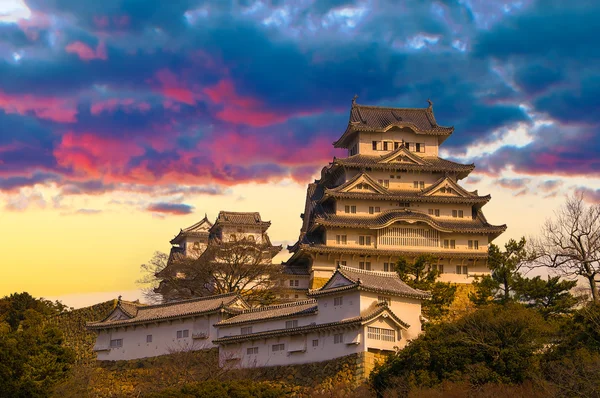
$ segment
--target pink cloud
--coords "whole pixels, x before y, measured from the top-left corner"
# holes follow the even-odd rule
[[[80,133],[68,132],[62,137],[62,141],[55,149],[53,153],[58,164],[64,167],[70,167],[81,175],[98,178],[105,177],[107,182],[115,179],[110,177],[117,177],[116,180],[121,180],[120,176],[127,174],[126,166],[130,157],[142,155],[144,151],[134,143],[113,138],[109,138],[99,137],[91,133]]]
[[[114,112],[118,108],[120,108],[129,114],[135,110],[138,110],[142,112],[146,112],[151,109],[151,105],[148,103],[143,101],[141,102],[137,102],[133,99],[129,98],[125,99],[119,99],[113,98],[94,103],[91,107],[91,112],[93,115],[97,115],[105,111]]]
[[[166,69],[159,70],[155,76],[160,85],[159,91],[167,98],[190,105],[194,105],[196,102],[194,92],[186,85],[178,79],[177,75]]]
[[[66,53],[74,53],[78,55],[81,60],[87,61],[95,59],[99,59],[106,60],[107,58],[106,48],[104,42],[100,41],[96,49],[96,51],[84,43],[79,41],[75,41],[67,45],[65,49]]]
[[[40,97],[27,94],[21,95],[8,95],[0,90],[0,108],[4,109],[7,113],[17,113],[22,115],[26,115],[30,112],[40,119],[45,119],[63,123],[71,123],[76,121],[77,108],[74,102],[67,99],[52,97]]]

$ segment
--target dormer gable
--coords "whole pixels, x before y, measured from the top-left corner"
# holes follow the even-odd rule
[[[471,192],[467,191],[455,182],[452,178],[448,177],[443,177],[423,192],[423,196],[451,196],[469,198],[476,197],[477,195]]]
[[[381,158],[378,163],[396,163],[416,165],[422,165],[420,166],[430,165],[430,163],[414,153],[410,152],[406,147],[402,146],[392,152]]]
[[[340,192],[371,193],[388,194],[388,190],[383,186],[371,178],[367,173],[361,172],[343,184],[331,190],[331,191]]]
[[[355,285],[355,282],[352,281],[343,276],[341,273],[337,273],[333,275],[333,277],[321,288],[322,292],[324,290],[337,288],[342,287]]]

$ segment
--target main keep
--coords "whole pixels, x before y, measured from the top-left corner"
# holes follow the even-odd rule
[[[477,191],[468,192],[458,184],[475,168],[474,164],[460,164],[439,157],[439,147],[453,132],[454,128],[439,126],[434,116],[431,100],[428,108],[394,108],[358,105],[354,97],[347,128],[340,138],[333,143],[334,147],[347,149],[348,157],[335,159],[321,171],[321,178],[308,186],[303,221],[298,242],[287,248],[293,253],[286,265],[287,269],[304,271],[309,274],[312,288],[322,287],[339,265],[374,271],[390,271],[401,256],[411,260],[421,254],[432,254],[437,258],[436,265],[441,272],[440,281],[470,284],[474,275],[490,274],[487,265],[487,245],[506,230],[506,225],[495,226],[488,223],[481,209],[490,199],[490,195],[480,196]]]

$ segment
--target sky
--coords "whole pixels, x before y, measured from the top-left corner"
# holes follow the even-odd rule
[[[79,306],[123,295],[127,300],[139,297],[140,266],[156,251],[168,252],[170,238],[206,215],[213,221],[220,210],[257,211],[272,224],[269,237],[284,248],[277,262],[290,256],[285,247],[298,237],[307,184],[319,176],[321,168],[344,153],[331,145],[346,129],[352,97],[357,93],[359,104],[425,108],[431,98],[438,124],[456,128],[443,145],[442,156],[477,167],[462,185],[493,197],[483,210],[491,224],[508,224],[508,229],[495,243],[537,234],[541,223],[562,204],[566,195],[581,191],[588,203],[600,202],[600,40],[600,5],[599,1],[513,0],[405,0],[181,1],[143,0],[0,0],[0,296],[22,291]]]

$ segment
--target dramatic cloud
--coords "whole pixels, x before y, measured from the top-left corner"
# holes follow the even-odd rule
[[[164,213],[176,215],[182,215],[194,213],[193,212],[194,207],[186,204],[164,203],[155,203],[148,206],[147,210],[154,213]]]
[[[479,1],[379,1],[375,7],[368,1],[253,1],[235,2],[186,0],[174,2],[147,0],[141,8],[138,1],[101,0],[92,7],[78,0],[25,0],[26,6],[0,26],[0,190],[18,196],[23,188],[43,185],[57,187],[60,197],[103,194],[115,191],[139,192],[157,199],[161,195],[221,195],[232,185],[255,182],[274,182],[290,178],[304,185],[334,156],[345,156],[330,145],[346,128],[351,97],[358,93],[358,103],[390,106],[425,107],[432,98],[438,124],[455,126],[455,133],[443,145],[452,155],[477,164],[479,175],[492,176],[501,186],[523,195],[539,189],[548,196],[564,188],[561,177],[598,175],[600,68],[600,43],[588,30],[600,18],[600,6],[594,2],[530,1],[503,0],[495,3]],[[557,175],[537,188],[528,186],[527,175]],[[507,169],[523,177],[505,177]]]

